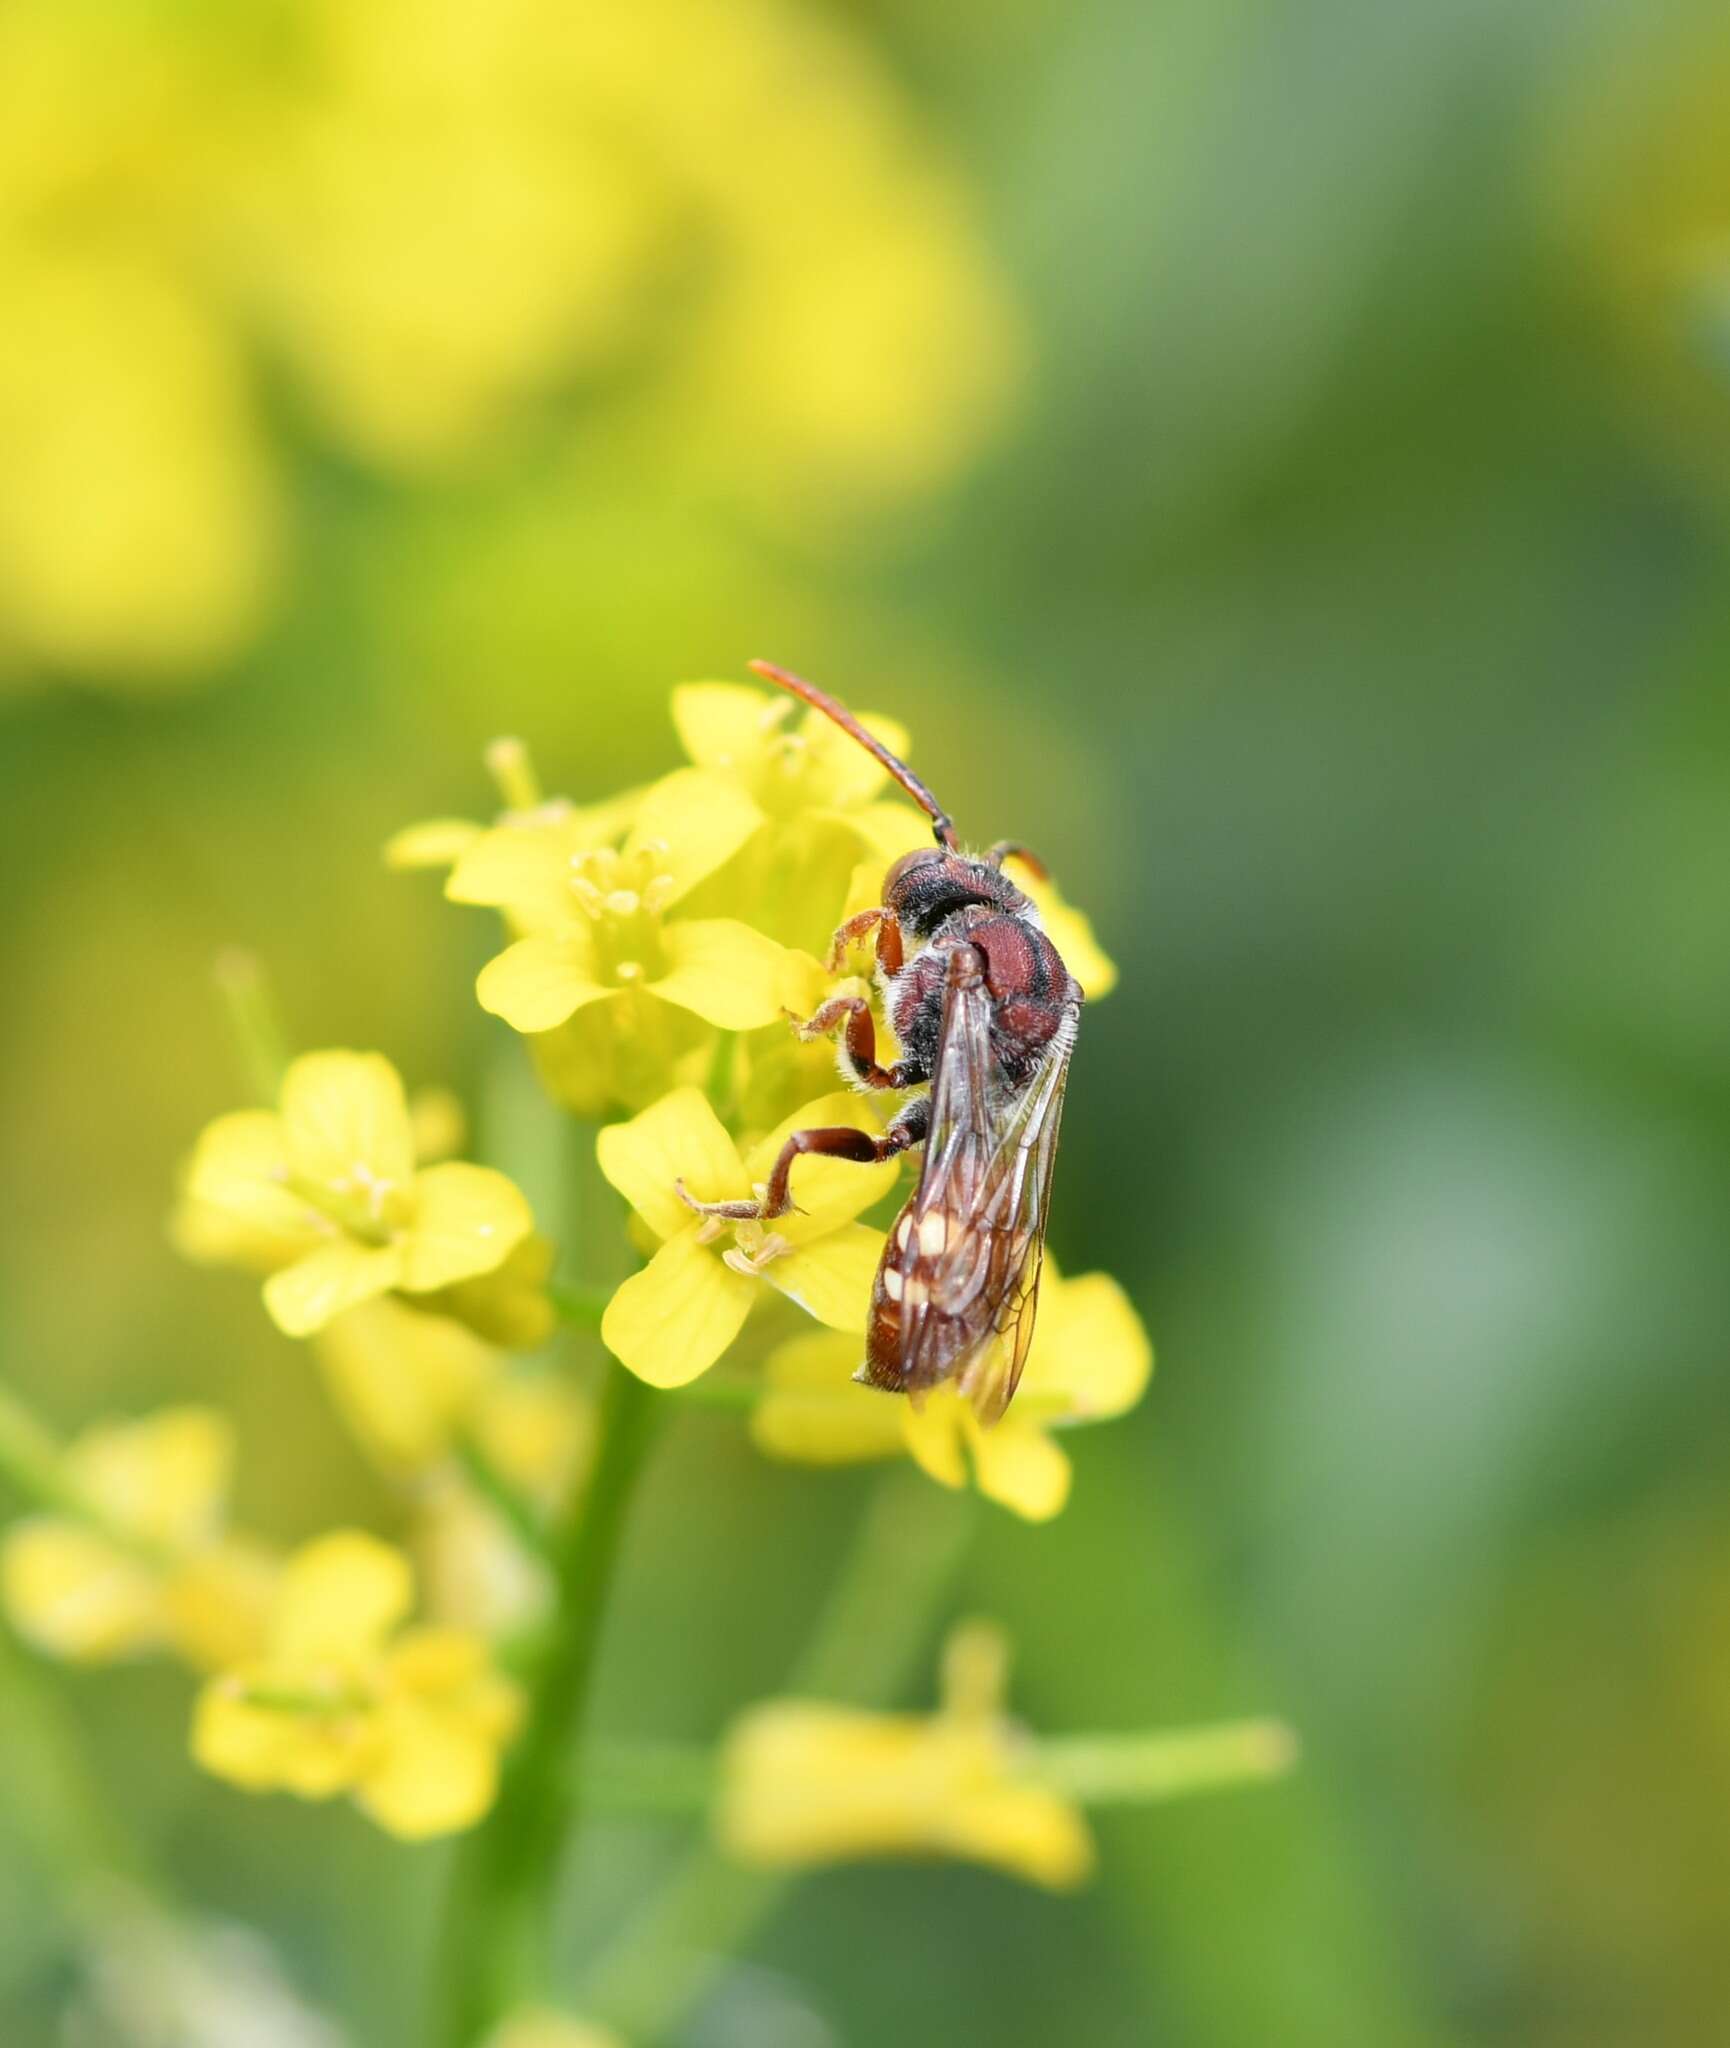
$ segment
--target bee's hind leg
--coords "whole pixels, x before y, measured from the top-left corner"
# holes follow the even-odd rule
[[[776,1220],[794,1208],[790,1190],[790,1174],[795,1161],[806,1155],[846,1159],[865,1165],[891,1160],[923,1141],[929,1125],[929,1099],[922,1096],[909,1103],[880,1137],[851,1126],[821,1127],[796,1132],[788,1138],[774,1164],[760,1201],[701,1202],[689,1194],[681,1181],[674,1184],[682,1201],[699,1214],[731,1222]]]

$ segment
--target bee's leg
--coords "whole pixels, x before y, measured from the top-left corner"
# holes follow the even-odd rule
[[[681,1180],[675,1184],[681,1199],[698,1214],[728,1221],[774,1221],[794,1208],[790,1190],[790,1174],[795,1161],[806,1155],[847,1159],[862,1164],[880,1163],[895,1158],[923,1140],[929,1127],[929,1099],[922,1096],[909,1103],[880,1137],[850,1126],[822,1127],[796,1132],[786,1141],[771,1171],[761,1201],[699,1202],[686,1191]]]
[[[860,996],[837,996],[824,1003],[810,1019],[794,1022],[800,1038],[808,1040],[834,1031],[845,1020],[843,1043],[848,1064],[855,1081],[872,1089],[891,1089],[912,1086],[926,1078],[923,1072],[912,1071],[911,1063],[903,1061],[887,1069],[878,1063],[874,1019],[868,1002]]]
[[[834,934],[827,962],[830,973],[838,973],[843,965],[848,948],[876,930],[876,963],[888,974],[900,972],[904,957],[901,929],[895,914],[885,907],[877,906],[858,913],[844,922]]]

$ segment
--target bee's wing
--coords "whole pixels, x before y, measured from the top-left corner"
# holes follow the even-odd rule
[[[950,984],[932,1085],[932,1108],[921,1179],[886,1248],[885,1269],[898,1310],[900,1383],[915,1397],[941,1381],[957,1377],[983,1420],[995,1421],[1015,1389],[1031,1338],[1050,1185],[1067,1070],[1080,1007],[1077,999],[1030,1080],[1021,1089],[1007,1086],[996,1071],[990,1040],[991,1000],[987,990]]]

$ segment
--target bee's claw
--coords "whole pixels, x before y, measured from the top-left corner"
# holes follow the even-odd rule
[[[735,1222],[757,1220],[761,1218],[762,1204],[757,1201],[736,1201],[704,1202],[692,1195],[681,1178],[674,1181],[675,1193],[684,1204],[698,1215],[712,1222]]]

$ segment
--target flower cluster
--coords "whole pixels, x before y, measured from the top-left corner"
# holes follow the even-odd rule
[[[613,798],[548,798],[520,741],[489,750],[503,806],[490,821],[439,819],[400,832],[385,851],[392,867],[442,873],[445,896],[496,916],[501,944],[479,973],[477,1001],[522,1040],[556,1104],[590,1121],[597,1174],[618,1195],[617,1226],[555,1246],[506,1172],[464,1157],[461,1111],[440,1091],[413,1097],[383,1054],[337,1049],[251,1062],[273,1074],[268,1102],[218,1115],[190,1150],[172,1230],[189,1258],[253,1275],[277,1330],[308,1343],[337,1412],[403,1504],[397,1540],[341,1529],[283,1555],[227,1526],[230,1438],[221,1418],[194,1408],[95,1429],[64,1450],[14,1431],[12,1467],[35,1475],[42,1511],[11,1528],[0,1551],[0,1591],[17,1626],[44,1651],[85,1661],[166,1649],[205,1674],[193,1715],[192,1752],[210,1772],[248,1790],[350,1797],[385,1829],[412,1838],[469,1827],[491,1806],[522,1710],[513,1679],[560,1620],[571,1528],[597,1447],[596,1341],[647,1388],[713,1394],[747,1412],[750,1438],[769,1457],[816,1467],[903,1456],[946,1488],[967,1485],[1031,1521],[1058,1513],[1072,1484],[1060,1431],[1126,1412],[1144,1392],[1152,1356],[1134,1307],[1106,1275],[1047,1272],[1036,1338],[1017,1403],[992,1430],[946,1388],[916,1408],[855,1384],[872,1285],[904,1162],[802,1159],[791,1212],[769,1221],[704,1213],[703,1203],[750,1208],[791,1132],[821,1125],[880,1135],[903,1098],[836,1086],[832,1048],[788,1029],[839,992],[878,999],[858,956],[831,957],[835,927],[877,898],[886,866],[930,835],[874,757],[819,713],[750,687],[711,681],[675,690],[671,711],[688,763]],[[726,1748],[718,1838],[748,1863],[907,1847],[982,1858],[1050,1885],[1079,1879],[1091,1855],[1074,1806],[1022,1771],[976,1636],[955,1651],[943,1711],[930,1723],[782,1702],[745,1718]],[[1018,871],[1049,931],[1090,994],[1105,993],[1114,973],[1082,917],[1031,869]],[[908,742],[893,721],[867,714],[866,725],[897,752]]]
[[[1015,324],[954,177],[860,34],[789,0],[756,0],[747,17],[687,0],[577,11],[554,0],[447,0],[431,23],[411,0],[282,0],[263,36],[235,9],[90,8],[14,0],[0,28],[0,289],[9,311],[0,369],[0,677],[91,673],[129,685],[172,684],[244,651],[281,595],[292,497],[267,386],[280,380],[311,429],[378,474],[414,486],[509,445],[512,425],[533,405],[553,470],[616,463],[607,516],[651,523],[662,503],[639,479],[650,471],[674,494],[754,487],[757,518],[839,540],[943,482],[968,460],[1002,414],[1018,375]],[[540,509],[519,477],[516,518]],[[680,317],[658,317],[672,286]]]

